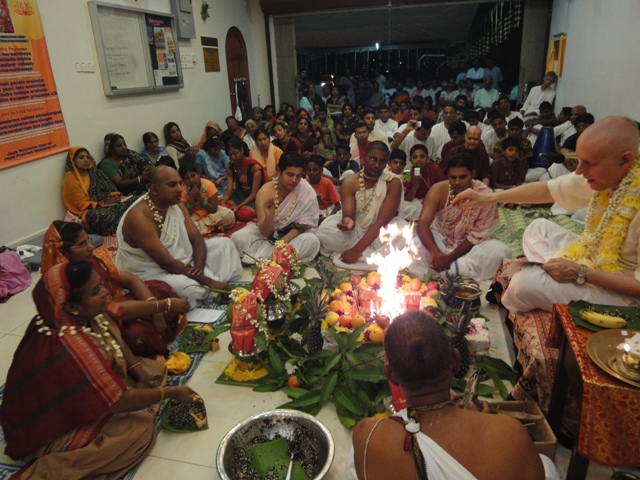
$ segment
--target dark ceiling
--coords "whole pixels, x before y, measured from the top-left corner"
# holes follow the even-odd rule
[[[381,47],[388,45],[421,44],[447,44],[466,39],[480,2],[471,2],[462,0],[441,2],[432,1],[404,0],[400,3],[392,0],[325,0],[314,2],[307,0],[261,0],[263,11],[267,14],[292,16],[295,20],[297,48],[318,50],[345,47],[373,47],[377,41]]]

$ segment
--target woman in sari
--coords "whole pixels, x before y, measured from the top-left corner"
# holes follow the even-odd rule
[[[256,217],[255,204],[255,199],[263,180],[262,166],[259,161],[249,157],[249,151],[247,145],[238,138],[231,138],[227,145],[227,153],[231,160],[231,169],[233,176],[233,185],[228,186],[227,190],[221,201],[221,204],[231,209],[235,214],[238,221],[246,222],[251,220]]]
[[[141,156],[148,160],[151,164],[155,166],[160,158],[164,156],[169,156],[169,155],[165,147],[159,145],[159,138],[154,132],[148,132],[143,135],[142,139],[144,146],[143,150],[140,153]]]
[[[195,162],[195,157],[199,150],[199,146],[191,146],[183,137],[179,126],[174,122],[169,122],[164,127],[164,132],[166,143],[166,147],[169,154],[179,166],[186,162],[191,163]]]
[[[126,195],[145,192],[150,178],[152,168],[151,161],[145,158],[136,152],[127,148],[127,144],[121,135],[113,133],[108,133],[104,139],[104,151],[105,157],[99,163],[98,168],[105,173],[117,188],[121,192]]]
[[[223,132],[220,126],[215,122],[209,121],[205,126],[203,133],[198,142],[198,146],[201,150],[206,140],[213,137],[221,137]]]
[[[338,116],[335,122],[336,134],[338,143],[344,143],[349,144],[351,134],[354,132],[355,127],[359,122],[358,116],[353,113],[353,106],[349,103],[345,103],[342,107],[342,114]]]
[[[319,219],[319,210],[316,192],[305,179],[304,162],[301,155],[287,151],[280,159],[275,178],[261,187],[256,200],[257,224],[251,223],[232,235],[231,239],[236,246],[244,263],[254,263],[256,258],[270,258],[274,247],[272,241],[281,240],[295,247],[301,261],[309,261],[314,259],[320,248],[320,242],[315,233]]]
[[[86,227],[90,232],[105,236],[114,234],[116,230],[120,219],[126,210],[135,202],[139,195],[122,200],[122,196],[106,174],[96,168],[94,159],[84,147],[77,146],[71,148],[68,153],[65,165],[65,175],[62,187],[62,199],[69,212],[81,219]]]
[[[256,124],[258,129],[262,128],[266,130],[270,135],[272,128],[272,123],[266,119],[266,115],[265,110],[259,107],[254,107],[252,111],[252,117]]]
[[[113,317],[118,317],[121,308],[111,303],[98,275],[87,261],[54,265],[44,274],[32,292],[38,313],[31,321],[15,354],[8,375],[0,412],[0,420],[7,444],[5,453],[15,459],[34,457],[17,475],[21,478],[50,478],[58,476],[68,479],[100,478],[116,480],[142,461],[149,454],[157,435],[157,412],[160,401],[170,398],[180,403],[192,401],[194,393],[186,386],[165,387],[166,369],[161,363],[135,357],[123,341]]]
[[[234,116],[228,116],[225,120],[227,127],[227,132],[229,132],[236,136],[238,139],[242,139],[247,131],[243,127],[238,124],[238,122]]]
[[[273,128],[274,139],[273,144],[284,152],[295,152],[302,155],[304,150],[302,145],[298,139],[291,136],[288,124],[277,121]]]
[[[294,131],[291,135],[292,138],[296,138],[301,144],[303,149],[302,157],[305,159],[309,158],[312,154],[317,153],[320,141],[319,136],[310,126],[310,119],[305,116],[301,116],[296,122],[296,127]]]
[[[254,137],[256,146],[250,151],[250,156],[260,162],[263,168],[263,179],[265,183],[275,176],[276,168],[283,151],[272,143],[269,135],[266,129],[260,128],[255,133],[255,137]]]
[[[77,223],[54,221],[45,234],[43,245],[41,271],[43,275],[56,264],[69,261],[88,261],[102,280],[104,286],[111,297],[123,307],[120,326],[123,339],[136,355],[148,357],[168,354],[167,344],[175,339],[182,331],[186,325],[186,318],[183,314],[189,309],[188,302],[180,298],[170,286],[163,281],[151,280],[144,282],[135,275],[118,269],[111,255],[105,247],[94,248],[85,230]],[[167,312],[158,312],[160,303],[168,298],[172,299]],[[123,289],[128,291],[128,295],[123,295]]]
[[[330,97],[326,100],[326,107],[328,111],[331,115],[338,115],[341,113],[343,105],[346,103],[346,97],[340,95],[338,86],[334,85],[331,89]]]

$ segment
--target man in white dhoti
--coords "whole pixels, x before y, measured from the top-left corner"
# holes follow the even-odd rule
[[[240,260],[233,243],[228,238],[213,238],[205,241],[190,218],[185,206],[181,204],[182,189],[180,176],[175,169],[165,166],[158,166],[153,170],[148,194],[142,197],[130,207],[120,221],[117,231],[118,248],[116,263],[118,267],[133,273],[144,280],[162,280],[169,284],[182,297],[188,300],[191,308],[195,307],[198,300],[204,299],[211,289],[228,289],[226,282],[238,278],[242,271]]]
[[[415,275],[422,277],[431,269],[437,272],[448,272],[482,281],[490,280],[494,276],[504,257],[511,257],[511,251],[505,244],[494,238],[493,233],[499,225],[496,204],[474,209],[463,209],[451,204],[451,200],[459,193],[468,188],[478,192],[492,192],[482,181],[472,179],[475,174],[470,156],[465,153],[457,153],[448,159],[448,180],[437,183],[427,192],[418,223],[418,238],[413,241],[412,250],[414,258],[408,270]]]
[[[275,177],[260,188],[256,197],[257,224],[251,223],[232,235],[231,238],[245,264],[254,264],[256,259],[271,257],[275,240],[281,240],[295,247],[300,261],[309,261],[314,259],[320,248],[320,242],[315,233],[319,219],[319,210],[316,192],[310,184],[305,181],[304,162],[302,156],[295,152],[286,152],[280,158]]]
[[[368,146],[364,155],[361,173],[349,177],[343,182],[341,191],[342,203],[342,215],[336,214],[325,219],[316,233],[320,240],[322,254],[333,255],[333,260],[336,265],[352,269],[371,270],[371,265],[366,263],[366,258],[376,252],[383,254],[387,247],[378,239],[380,229],[394,223],[401,229],[407,222],[396,215],[403,210],[403,190],[401,178],[385,169],[389,155],[389,149],[383,142],[375,141]],[[398,249],[403,245],[396,245]]]
[[[539,182],[496,193],[483,193],[467,190],[454,199],[455,204],[472,207],[498,202],[531,203],[548,203],[556,201],[564,208],[572,210],[588,206],[583,234],[578,236],[546,221],[535,221],[524,231],[523,244],[527,259],[538,265],[527,265],[514,274],[501,302],[511,311],[527,311],[537,308],[551,310],[553,303],[564,303],[580,299],[599,304],[624,306],[640,304],[640,268],[638,260],[640,253],[640,165],[638,161],[639,134],[636,123],[624,117],[607,117],[587,128],[578,140],[576,153],[580,163],[575,172],[544,182]]]

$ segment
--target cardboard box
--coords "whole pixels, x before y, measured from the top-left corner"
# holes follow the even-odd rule
[[[537,428],[543,440],[534,442],[534,444],[538,452],[554,460],[557,440],[552,430],[537,403],[530,401],[504,401],[502,402],[488,402],[495,408],[499,407],[499,411],[513,411],[522,412],[535,415],[542,415],[543,418],[535,421]]]

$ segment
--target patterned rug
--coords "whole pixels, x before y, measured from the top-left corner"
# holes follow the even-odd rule
[[[550,215],[549,207],[521,208],[509,209],[499,205],[498,210],[500,223],[500,227],[496,230],[495,235],[497,239],[505,243],[512,251],[513,258],[524,254],[522,244],[522,238],[524,230],[534,219],[526,216],[534,216],[536,212],[540,215]],[[584,227],[566,215],[548,216],[549,220],[575,233],[580,234]]]
[[[4,480],[9,478],[27,463],[27,461],[16,461],[5,455],[4,452],[6,446],[4,432],[0,426],[0,480]],[[189,369],[181,375],[169,375],[167,381],[167,385],[172,386],[184,385],[193,375],[197,369],[205,353],[199,352],[189,354],[191,361]],[[219,305],[211,298],[207,298],[200,304],[200,308],[214,309],[226,311],[226,305]],[[171,355],[177,351],[182,337],[180,336],[168,346]],[[120,479],[123,480],[129,480],[133,479],[139,466],[136,466]],[[216,326],[222,323],[226,320],[226,313],[225,313],[211,326]],[[0,387],[0,404],[2,403],[4,392],[5,384]],[[160,419],[162,412],[161,408],[158,413],[158,432],[160,429]]]

